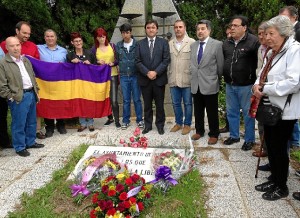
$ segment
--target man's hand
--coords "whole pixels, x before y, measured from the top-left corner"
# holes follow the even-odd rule
[[[151,80],[155,80],[157,75],[158,74],[154,71],[149,71],[147,74],[148,78]]]

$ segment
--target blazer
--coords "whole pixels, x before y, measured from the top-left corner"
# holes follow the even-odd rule
[[[8,99],[12,98],[18,103],[22,100],[23,96],[23,85],[22,76],[20,70],[18,66],[13,60],[9,54],[6,54],[4,58],[0,62],[0,96],[3,98]],[[31,63],[26,57],[23,57],[23,59],[24,65],[28,73],[33,86],[34,91],[37,98],[38,89],[38,86],[36,80],[35,81],[35,76]]]
[[[201,94],[206,95],[216,94],[219,90],[220,83],[220,79],[223,71],[224,59],[222,48],[222,42],[214,39],[210,37],[207,42],[202,58],[198,65],[197,55],[199,44],[199,40],[195,42],[191,45],[191,63],[190,68],[192,76],[191,83],[191,93],[196,94],[199,87],[199,89]]]
[[[151,60],[150,54],[150,50],[147,37],[138,42],[136,50],[136,56],[135,60],[138,73],[137,74],[138,78],[138,82],[140,86],[147,86],[151,80],[146,76],[149,71],[154,71],[158,74],[154,81],[157,86],[162,86],[168,84],[167,72],[167,68],[170,61],[170,53],[168,41],[162,38],[156,37],[154,44],[153,55]]]
[[[90,61],[91,64],[97,64],[96,58],[94,54],[89,50],[85,49],[83,49],[83,59],[80,61],[84,61],[86,60]],[[77,58],[75,51],[76,50],[73,50],[69,52],[66,57],[67,61],[67,62],[71,63],[72,60],[76,58]]]

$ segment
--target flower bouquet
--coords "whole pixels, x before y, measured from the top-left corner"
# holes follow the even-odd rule
[[[151,184],[145,184],[144,178],[136,174],[130,174],[126,169],[125,171],[114,176],[109,176],[101,181],[100,185],[99,190],[94,193],[92,197],[93,208],[90,214],[90,218],[129,218],[133,217],[138,216],[141,211],[151,203],[150,193],[152,186]]]
[[[140,128],[137,127],[134,132],[132,137],[129,138],[129,142],[127,142],[123,139],[120,139],[120,144],[124,147],[132,147],[136,148],[138,147],[143,148],[147,148],[148,144],[148,140],[147,137],[143,136],[140,136],[141,134]]]
[[[155,172],[155,179],[151,182],[156,184],[154,186],[160,188],[164,193],[169,189],[170,184],[175,185],[179,182],[176,181],[183,175],[190,171],[193,166],[195,162],[194,149],[190,139],[189,148],[182,149],[176,148],[174,146],[169,149],[165,149],[163,152],[161,149],[158,149],[153,153],[151,163],[152,161],[152,167]],[[179,144],[177,143],[169,143],[169,148],[173,144]]]
[[[70,186],[72,193],[72,197],[76,197],[77,195],[82,196],[87,196],[93,191],[97,189],[99,183],[102,179],[116,174],[122,170],[125,166],[120,163],[116,161],[116,154],[106,154],[104,155],[93,155],[89,157],[82,161],[80,167],[79,165],[78,173],[75,179],[77,183]]]

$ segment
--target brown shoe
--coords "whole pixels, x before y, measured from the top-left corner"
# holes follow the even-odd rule
[[[258,157],[267,157],[268,155],[263,149],[260,155],[260,151],[256,151],[252,153],[253,156]]]
[[[219,138],[211,137],[210,137],[208,141],[209,146],[210,145],[213,145],[217,143],[218,139]]]
[[[181,129],[182,129],[182,126],[181,126],[177,124],[175,124],[170,131],[171,132],[176,132]]]
[[[203,138],[203,136],[197,133],[193,135],[192,135],[191,139],[194,140],[199,140],[202,136]]]
[[[226,126],[220,129],[219,130],[220,133],[225,133],[229,132],[229,128]]]
[[[41,139],[45,139],[46,138],[45,134],[42,133],[44,132],[38,131],[40,132],[36,132],[36,138]]]
[[[182,135],[186,135],[186,134],[190,133],[191,129],[191,127],[187,125],[184,125],[184,127],[182,131]]]

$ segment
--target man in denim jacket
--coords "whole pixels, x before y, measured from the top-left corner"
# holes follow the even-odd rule
[[[139,128],[144,128],[144,124],[142,114],[141,92],[137,80],[135,61],[135,56],[136,40],[132,36],[131,31],[132,33],[132,28],[130,24],[126,23],[120,26],[120,31],[122,35],[123,40],[117,43],[116,47],[117,53],[117,57],[119,64],[120,78],[120,82],[122,91],[123,99],[123,119],[121,128],[124,130],[129,126],[131,113],[131,97],[132,95],[134,104],[136,116],[136,121]]]

